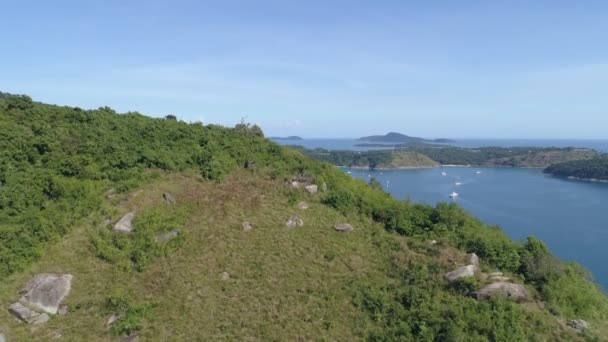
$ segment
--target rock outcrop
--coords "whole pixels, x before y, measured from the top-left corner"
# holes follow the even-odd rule
[[[30,324],[40,324],[45,323],[50,319],[49,314],[53,315],[59,313],[63,315],[67,313],[67,307],[60,304],[69,293],[71,289],[72,274],[58,274],[44,273],[37,275],[31,279],[20,293],[22,296],[18,302],[12,304],[9,308],[9,312],[18,319]]]
[[[334,229],[339,232],[347,233],[353,231],[353,226],[347,223],[339,223],[334,226]]]
[[[523,285],[506,282],[496,282],[486,286],[477,292],[473,293],[473,297],[479,300],[486,299],[496,296],[501,296],[505,298],[513,300],[516,302],[526,302],[529,298],[527,291]]]
[[[470,253],[465,256],[465,262],[469,265],[479,266],[479,257],[474,253]]]
[[[25,306],[34,310],[51,314],[56,314],[62,301],[69,293],[71,289],[71,284],[73,276],[70,274],[58,274],[45,273],[37,275],[29,281],[21,292],[23,296],[18,302]]]
[[[125,215],[114,225],[113,230],[113,231],[123,233],[131,233],[133,229],[133,225],[132,222],[135,218],[135,214],[131,212]]]
[[[452,271],[445,274],[446,279],[450,282],[456,281],[457,280],[463,278],[473,277],[477,268],[475,265],[466,265],[468,266],[464,266]]]
[[[302,227],[304,224],[303,220],[297,216],[291,216],[286,223],[286,226],[289,228],[293,228]]]
[[[166,203],[172,205],[176,204],[176,200],[175,199],[170,193],[166,192],[164,192],[162,196],[165,202]]]

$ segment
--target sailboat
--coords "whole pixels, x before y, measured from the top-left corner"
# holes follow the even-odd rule
[[[445,172],[441,172],[442,177],[443,176],[447,176],[447,173]]]
[[[449,193],[449,197],[453,199],[456,199],[459,195],[459,194],[453,191],[450,195]]]

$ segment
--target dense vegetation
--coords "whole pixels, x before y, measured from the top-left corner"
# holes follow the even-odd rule
[[[562,177],[571,177],[579,179],[608,181],[608,155],[604,155],[597,158],[583,160],[571,161],[552,165],[545,169],[545,172]]]
[[[575,160],[584,160],[596,157],[598,153],[589,149],[566,148],[512,147],[514,148],[487,147],[472,149],[467,148],[424,146],[417,145],[411,147],[393,150],[366,151],[329,151],[321,149],[309,150],[298,148],[304,153],[313,158],[341,166],[359,167],[368,166],[373,169],[377,165],[389,166],[395,164],[401,167],[412,167],[429,166],[429,163],[416,163],[414,158],[411,163],[394,163],[393,159],[398,159],[400,154],[407,153],[414,153],[425,157],[441,165],[460,165],[514,167],[546,167],[552,164]]]
[[[512,242],[500,229],[484,225],[455,204],[440,204],[434,207],[395,200],[380,189],[350,178],[329,164],[315,162],[299,152],[267,141],[259,128],[242,122],[233,128],[180,122],[173,116],[155,120],[136,113],[118,114],[108,108],[87,110],[34,103],[29,97],[0,94],[0,302],[4,308],[15,299],[15,292],[34,270],[70,268],[78,282],[70,296],[70,315],[38,330],[27,329],[0,311],[0,329],[27,340],[64,329],[67,337],[77,340],[100,339],[108,333],[99,322],[112,312],[125,317],[110,332],[124,335],[138,330],[151,340],[236,339],[289,340],[297,339],[366,339],[372,341],[416,340],[457,341],[571,340],[596,338],[607,330],[608,300],[580,266],[555,259],[543,243],[531,237],[525,242]],[[482,286],[482,278],[448,285],[443,277],[466,252],[478,253],[485,271],[500,270],[526,285],[535,300],[527,306],[501,299],[478,301],[465,294]],[[119,216],[134,208],[138,209],[133,235],[113,235],[99,218]],[[300,199],[313,205],[303,216],[307,226],[287,235],[283,221]],[[306,175],[319,184],[326,183],[328,190],[315,196],[286,186],[292,178]],[[565,319],[588,319],[594,328],[581,336],[560,323]],[[155,200],[164,189],[170,189],[178,199],[177,207],[157,206]],[[353,222],[357,229],[351,234],[339,235],[328,228],[337,220]],[[180,237],[164,245],[155,240],[154,235],[180,228]],[[233,227],[247,218],[258,227],[248,235]],[[215,279],[227,267],[237,274],[234,281],[223,283]]]

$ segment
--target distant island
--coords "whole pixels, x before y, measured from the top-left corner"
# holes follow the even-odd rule
[[[414,137],[399,133],[395,132],[390,132],[384,135],[377,135],[362,137],[356,140],[361,141],[379,143],[387,143],[410,144],[414,144],[437,143],[450,143],[455,141],[443,138],[439,139],[427,139],[418,137]]]
[[[561,177],[585,180],[598,181],[608,181],[608,154],[603,154],[603,155],[590,159],[569,161],[552,165],[546,168],[543,172]]]
[[[272,137],[268,138],[271,140],[288,141],[296,141],[303,140],[303,138],[298,136],[289,136],[287,137]]]

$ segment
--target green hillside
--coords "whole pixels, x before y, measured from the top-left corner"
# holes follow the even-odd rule
[[[349,177],[331,165],[312,160],[296,150],[280,146],[265,139],[259,127],[241,123],[232,128],[180,122],[171,116],[156,120],[137,113],[119,114],[108,108],[87,110],[34,103],[29,97],[0,94],[0,331],[10,341],[114,341],[128,335],[138,335],[141,341],[209,341],[216,340],[285,341],[299,340],[368,341],[594,341],[608,337],[608,300],[580,266],[555,259],[542,242],[531,237],[525,242],[512,242],[501,230],[484,225],[454,204],[440,204],[435,207],[398,201],[380,190]],[[52,315],[47,323],[33,326],[17,320],[6,309],[20,298],[19,292],[34,275],[47,272],[73,274],[72,289],[63,302],[69,308],[66,315]],[[483,295],[486,286],[497,282],[496,270],[510,279],[503,280],[528,292],[518,303],[498,294],[486,299]],[[471,263],[464,254],[475,252],[481,260],[475,275],[448,283],[445,273]],[[129,211],[135,214],[132,233],[113,233],[112,226]],[[589,328],[579,332],[570,326],[577,319],[588,321]],[[285,223],[295,215],[303,221],[302,227],[288,228]],[[334,225],[347,222],[354,227],[353,232],[338,232]],[[295,185],[318,185],[318,193]],[[105,326],[112,314],[119,318],[113,325]],[[171,194],[176,203],[162,198],[165,193]],[[243,222],[250,222],[252,229],[243,229]]]

